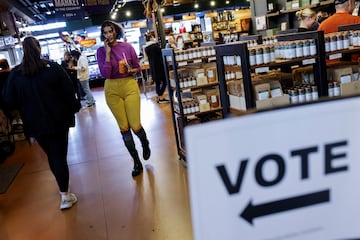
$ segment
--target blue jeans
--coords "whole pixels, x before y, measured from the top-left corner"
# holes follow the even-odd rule
[[[80,80],[80,83],[84,91],[86,100],[86,104],[89,105],[94,104],[95,102],[94,98],[90,89],[89,82],[89,80]]]

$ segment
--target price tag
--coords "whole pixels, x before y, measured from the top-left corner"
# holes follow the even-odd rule
[[[259,67],[261,68],[256,68],[255,71],[255,73],[262,73],[269,72],[270,71],[269,67]]]
[[[336,53],[338,54],[333,54],[329,56],[329,60],[337,59],[342,58],[342,54],[340,53]]]
[[[192,62],[194,63],[201,63],[202,61],[202,59],[197,59]]]
[[[302,61],[302,64],[305,65],[310,65],[315,63],[315,59],[313,58],[311,59],[306,59]]]
[[[185,61],[184,62],[180,62],[179,61],[178,66],[186,66],[187,64],[187,62]]]

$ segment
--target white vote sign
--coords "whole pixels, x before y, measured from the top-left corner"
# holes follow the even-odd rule
[[[360,121],[360,97],[332,101],[270,111],[185,128],[191,206],[194,235],[194,240],[258,240],[269,240],[360,239]]]

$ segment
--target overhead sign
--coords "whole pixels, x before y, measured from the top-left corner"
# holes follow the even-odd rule
[[[188,20],[195,20],[196,18],[196,14],[185,14],[187,15],[182,15],[182,20],[185,20],[183,21]]]
[[[131,24],[131,28],[146,28],[147,26],[146,21],[139,21],[137,22],[132,22]]]
[[[80,42],[80,46],[88,48],[94,47],[92,46],[96,45],[96,39],[88,39],[84,40],[81,40]]]
[[[360,133],[359,129],[360,117],[360,97],[350,98],[270,111],[188,127],[185,128],[185,138],[189,179],[191,207],[195,240],[241,239],[286,240],[341,239],[360,239],[360,229],[357,225],[360,221],[360,191],[356,184],[360,181]]]
[[[81,8],[82,4],[82,0],[53,0],[54,5],[56,14],[59,16],[57,17],[68,18],[81,18],[82,16],[82,10]]]
[[[165,17],[162,19],[163,23],[164,24],[169,23],[173,23],[174,21],[174,17]]]

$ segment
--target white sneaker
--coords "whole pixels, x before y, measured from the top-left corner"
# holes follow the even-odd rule
[[[67,195],[61,195],[61,201],[60,210],[68,209],[72,207],[77,201],[77,199],[76,195],[72,193],[68,193]]]

